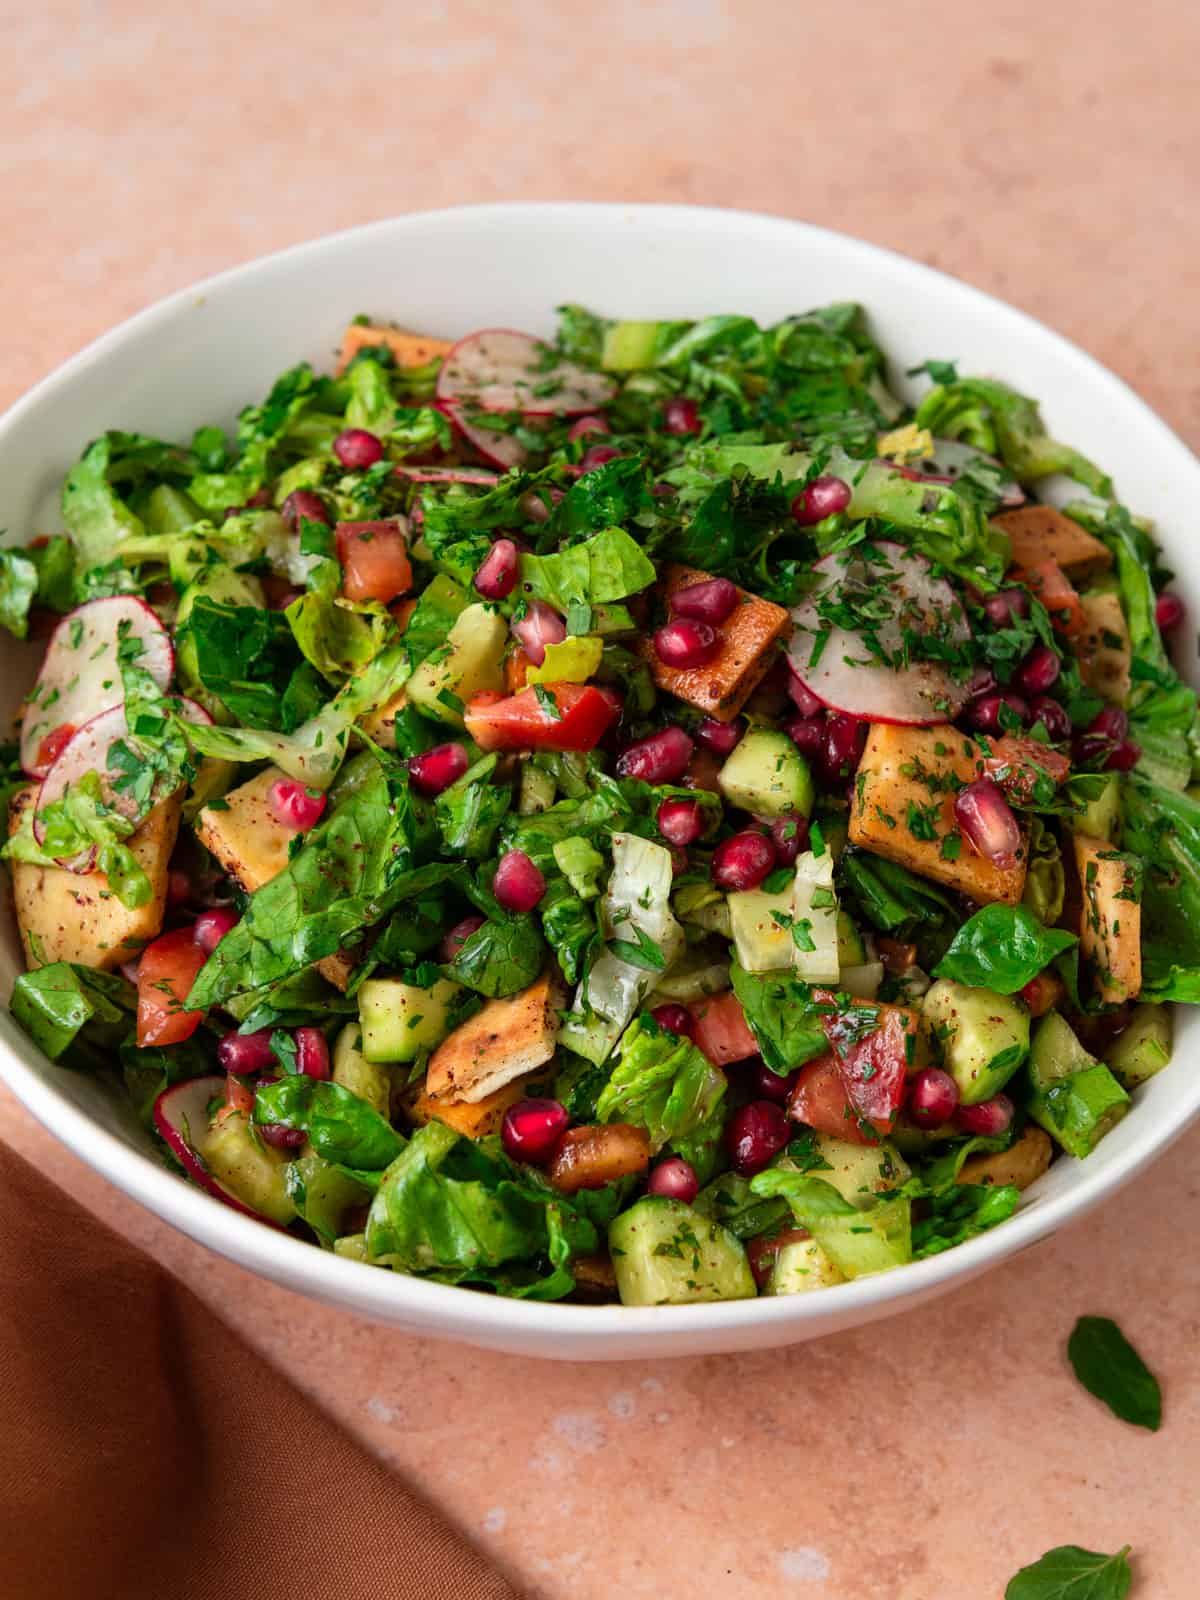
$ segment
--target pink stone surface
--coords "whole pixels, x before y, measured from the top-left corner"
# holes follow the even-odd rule
[[[187,8],[48,2],[5,15],[9,81],[0,111],[1,405],[113,322],[201,275],[320,233],[410,209],[504,198],[648,199],[742,205],[826,223],[929,261],[1011,300],[1078,340],[1132,383],[1193,443],[1200,441],[1200,391],[1195,362],[1200,255],[1196,73],[1200,12],[1187,0],[998,1],[984,10],[944,0],[826,5],[757,0],[611,0],[607,5],[444,3],[288,8],[222,0]],[[541,1600],[704,1594],[848,1600],[994,1600],[1016,1568],[1056,1543],[1135,1547],[1139,1595],[1178,1600],[1197,1594],[1192,1520],[1200,1458],[1199,1273],[1194,1245],[1200,1129],[1187,1135],[1152,1172],[1086,1222],[943,1301],[865,1330],[772,1354],[614,1366],[549,1366],[411,1340],[259,1283],[168,1230],[90,1174],[3,1097],[0,1134],[180,1275],[362,1439],[409,1475]],[[1167,1424],[1157,1437],[1120,1425],[1073,1383],[1062,1350],[1075,1316],[1115,1314],[1164,1380]]]

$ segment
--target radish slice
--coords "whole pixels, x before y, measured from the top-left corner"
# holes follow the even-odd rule
[[[528,459],[528,453],[514,435],[475,425],[465,420],[460,407],[449,402],[439,403],[439,408],[465,440],[483,457],[497,467],[505,471],[524,466]]]
[[[447,467],[411,466],[400,464],[394,468],[394,474],[418,483],[439,484],[462,484],[481,487],[493,487],[498,480],[498,473],[487,469],[461,466]]]
[[[62,725],[80,727],[100,712],[123,701],[123,687],[117,661],[117,644],[125,631],[140,641],[144,650],[138,661],[164,690],[174,673],[174,653],[168,632],[148,604],[133,596],[117,596],[88,602],[66,615],[53,630],[37,681],[25,707],[20,750],[22,768],[32,777],[45,777],[53,760],[38,759],[44,739]]]
[[[506,329],[485,329],[466,336],[448,352],[443,361],[436,384],[437,399],[455,405],[472,404],[484,410],[542,415],[569,416],[593,411],[610,401],[617,387],[611,378],[554,355],[549,346],[527,334]]]
[[[214,1075],[189,1080],[169,1086],[160,1093],[155,1101],[152,1114],[156,1130],[183,1166],[189,1177],[210,1194],[232,1208],[276,1229],[278,1225],[247,1205],[217,1180],[209,1170],[195,1147],[195,1140],[207,1131],[209,1124],[208,1106],[214,1098],[224,1098],[225,1078]]]
[[[962,441],[934,438],[934,455],[913,463],[889,463],[907,479],[953,486],[957,479],[974,463],[982,461],[1003,470],[1003,464],[996,458]],[[996,489],[1003,507],[1010,509],[1024,505],[1026,497],[1019,484],[1011,478],[1003,477],[997,480]]]
[[[869,721],[917,725],[951,721],[968,698],[968,683],[956,681],[941,663],[925,659],[904,663],[904,634],[927,634],[951,645],[963,645],[971,636],[962,605],[947,582],[933,576],[929,563],[921,556],[892,541],[874,541],[826,556],[813,567],[820,581],[808,600],[791,612],[796,631],[789,647],[790,665],[807,690],[832,709]],[[836,602],[844,602],[860,614],[869,601],[872,609],[871,624],[841,625],[830,613]],[[870,648],[869,638],[876,640],[879,649]]]

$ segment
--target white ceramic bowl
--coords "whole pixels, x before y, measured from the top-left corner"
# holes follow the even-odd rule
[[[1040,399],[1050,430],[1105,465],[1126,502],[1155,518],[1194,615],[1200,592],[1200,547],[1185,537],[1200,502],[1200,462],[1124,384],[1073,345],[1016,310],[913,261],[821,229],[769,217],[682,207],[555,204],[472,207],[398,218],[307,244],[220,275],[138,315],[66,363],[0,419],[0,525],[15,542],[58,527],[57,492],[64,473],[87,441],[109,426],[186,440],[198,422],[232,421],[240,407],[263,396],[277,373],[304,357],[327,369],[348,318],[364,311],[442,336],[496,324],[549,333],[555,305],[568,299],[623,317],[691,317],[719,311],[749,312],[764,322],[834,300],[860,300],[898,374],[929,357],[959,360],[963,372],[995,374]],[[1063,1158],[1025,1197],[1020,1213],[994,1231],[934,1259],[808,1296],[677,1308],[588,1307],[526,1303],[429,1283],[345,1261],[240,1216],[160,1166],[140,1129],[87,1078],[49,1064],[5,1014],[0,1015],[0,1074],[26,1107],[76,1154],[153,1212],[223,1255],[287,1287],[421,1334],[452,1338],[495,1349],[565,1359],[612,1359],[728,1351],[784,1344],[872,1321],[966,1281],[1075,1218],[1127,1181],[1181,1132],[1200,1108],[1200,1077],[1187,1060],[1200,1034],[1196,1013],[1179,1014],[1177,1063],[1138,1092],[1133,1112],[1084,1164]],[[5,641],[2,710],[11,712],[32,676],[34,651]],[[20,961],[11,920],[0,936],[0,993],[8,995]]]

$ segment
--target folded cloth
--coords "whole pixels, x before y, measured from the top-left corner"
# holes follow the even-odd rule
[[[0,1593],[4,1600],[422,1600],[517,1600],[517,1592],[432,1511],[250,1349],[187,1289],[72,1201],[11,1151],[0,1145]]]

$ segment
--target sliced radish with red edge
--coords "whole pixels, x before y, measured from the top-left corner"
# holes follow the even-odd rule
[[[494,486],[498,480],[498,474],[488,469],[463,466],[437,467],[399,464],[394,469],[394,474],[416,483],[435,484],[460,484],[485,488]]]
[[[981,462],[1004,471],[1003,464],[996,458],[962,441],[934,437],[934,454],[905,464],[889,463],[908,480],[951,486],[974,464]],[[1026,497],[1019,484],[1006,475],[996,480],[996,491],[1004,508],[1011,509],[1024,505]]]
[[[470,422],[464,417],[462,407],[448,402],[439,402],[438,407],[462,437],[486,460],[505,471],[524,466],[528,459],[528,451],[513,434],[499,431]]]
[[[209,1124],[208,1105],[215,1099],[225,1099],[225,1078],[214,1075],[193,1079],[170,1086],[161,1092],[155,1101],[152,1114],[155,1128],[192,1180],[207,1192],[240,1213],[278,1229],[277,1224],[247,1205],[214,1177],[196,1148],[195,1141],[207,1131]]]
[[[611,399],[617,387],[611,378],[556,355],[545,343],[525,333],[506,329],[484,329],[463,337],[445,356],[436,383],[437,399],[458,406],[473,405],[487,411],[518,412],[528,415],[571,416],[595,411]]]

